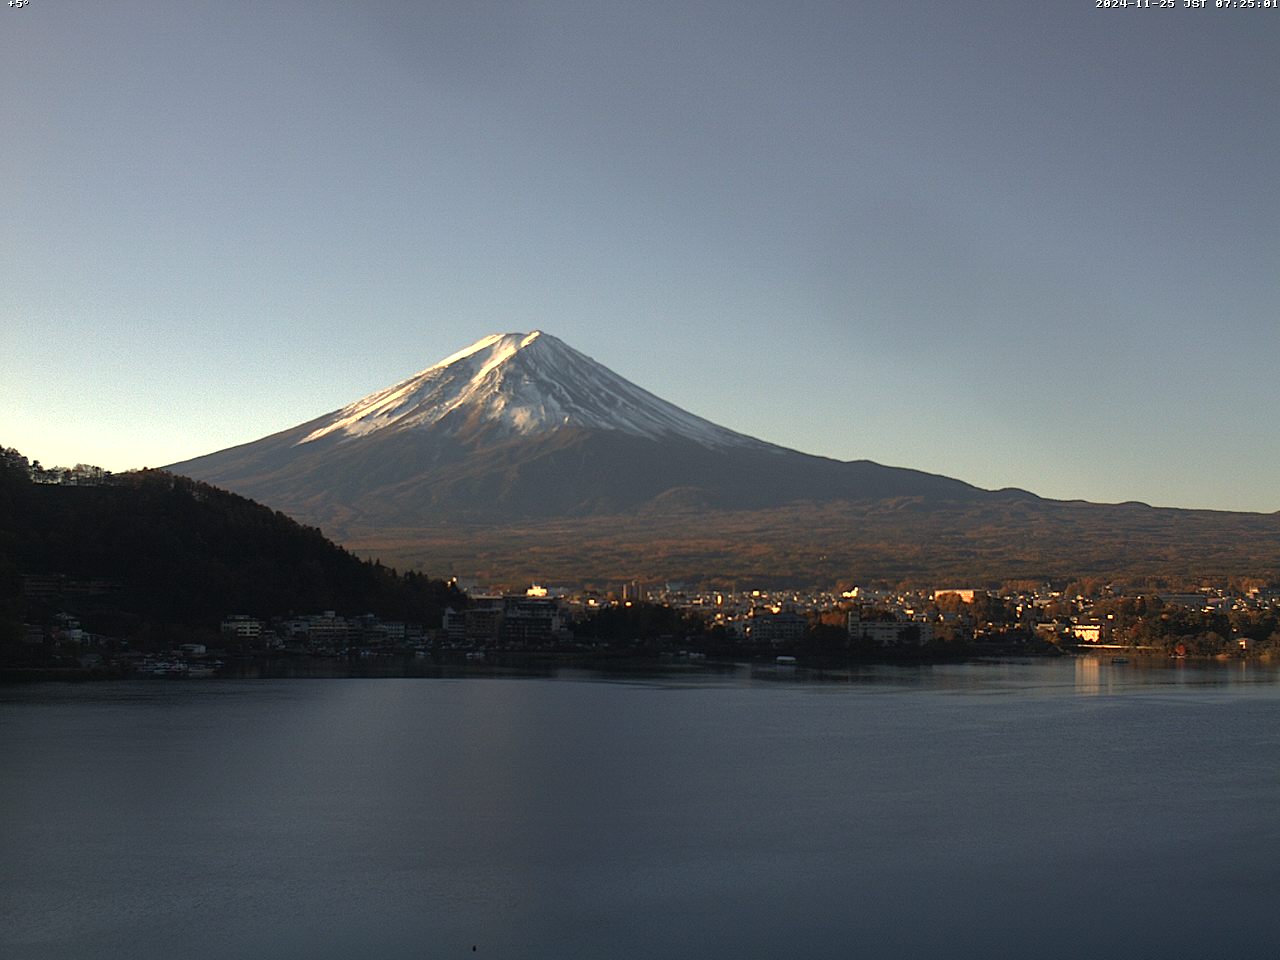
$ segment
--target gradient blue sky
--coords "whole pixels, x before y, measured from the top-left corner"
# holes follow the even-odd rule
[[[1093,0],[900,4],[831,2],[191,3],[36,1],[0,12],[0,349],[0,441],[47,463],[93,462],[115,469],[174,462],[287,428],[405,377],[489,332],[545,329],[650,390],[704,417],[774,442],[841,459],[868,458],[1055,497],[1268,511],[1280,510],[1280,336],[1280,9],[1096,9]]]

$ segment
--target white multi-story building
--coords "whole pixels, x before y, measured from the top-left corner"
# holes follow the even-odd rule
[[[907,620],[862,620],[860,610],[851,610],[848,616],[848,632],[851,640],[869,641],[885,647],[909,644],[925,645],[933,641],[933,623],[929,621]]]
[[[260,638],[262,633],[262,621],[246,615],[233,615],[224,619],[221,624],[221,633],[225,636],[234,637],[241,640],[254,640]]]

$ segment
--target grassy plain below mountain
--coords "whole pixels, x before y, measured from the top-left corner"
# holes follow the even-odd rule
[[[348,529],[343,541],[354,552],[400,566],[477,577],[483,582],[662,580],[772,585],[888,582],[893,583],[986,585],[1015,580],[1060,581],[1086,576],[1133,582],[1181,582],[1242,576],[1280,576],[1280,515],[1158,508],[1136,503],[1108,504],[993,495],[985,499],[936,502],[922,497],[853,502],[795,503],[765,510],[734,511],[658,508],[617,515],[553,519],[492,526],[450,524],[392,531]]]

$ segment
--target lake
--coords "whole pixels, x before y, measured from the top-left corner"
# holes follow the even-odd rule
[[[1071,957],[1257,956],[1280,949],[1280,678],[1272,667],[1242,663],[1150,667],[1084,659],[906,668],[872,667],[824,677],[770,665],[615,677],[567,670],[546,678],[145,681],[0,686],[0,957],[23,958],[418,958]]]

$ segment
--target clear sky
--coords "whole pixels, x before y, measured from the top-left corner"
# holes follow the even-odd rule
[[[1096,8],[1096,0],[962,3],[745,2],[129,2],[32,0],[23,8],[0,7],[0,441],[48,464],[159,465],[248,441],[314,417],[409,375],[490,332],[545,329],[662,397],[726,426],[808,452],[926,469],[988,487],[1019,486],[1049,496],[1274,512],[1280,499],[1280,9]]]

